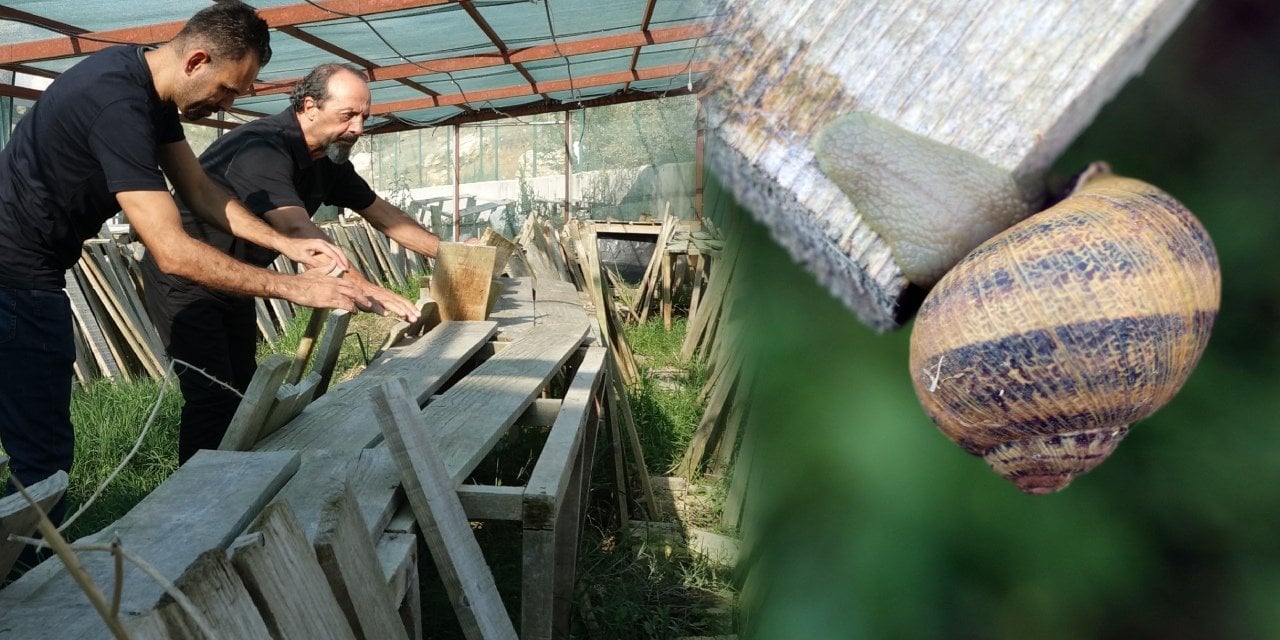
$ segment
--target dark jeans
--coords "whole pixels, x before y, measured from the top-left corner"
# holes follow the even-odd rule
[[[185,362],[243,393],[256,370],[257,329],[253,299],[216,293],[193,285],[181,288],[168,286],[165,279],[156,277],[159,271],[149,259],[142,262],[147,309],[171,358]],[[240,396],[210,379],[202,373],[180,363],[174,363],[184,401],[181,417],[178,458],[180,465],[201,449],[217,449],[240,402]]]
[[[7,453],[12,477],[29,486],[54,474],[59,470],[70,472],[74,453],[74,433],[70,416],[70,408],[75,352],[71,310],[64,291],[25,290],[0,287],[0,443]],[[66,507],[61,499],[49,514],[54,523],[60,522]]]

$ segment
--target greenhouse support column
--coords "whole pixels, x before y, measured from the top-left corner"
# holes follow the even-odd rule
[[[696,112],[695,117],[695,145],[694,188],[693,210],[696,219],[701,222],[703,218],[704,168],[704,151],[705,139],[704,135],[705,117],[701,100],[695,97]]]
[[[564,140],[565,154],[564,175],[565,179],[564,208],[564,220],[567,224],[570,218],[571,156],[571,116],[570,112],[566,111],[564,122]]]
[[[461,176],[460,161],[460,125],[455,124],[453,128],[454,139],[453,150],[453,171],[454,197],[453,240],[456,242],[460,241],[460,224],[461,220],[460,201],[460,180]]]

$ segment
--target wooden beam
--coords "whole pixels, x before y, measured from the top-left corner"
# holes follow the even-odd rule
[[[442,460],[434,438],[422,427],[416,405],[410,398],[404,383],[391,380],[380,387],[374,398],[378,421],[401,475],[408,499],[466,637],[470,640],[516,639],[516,632],[500,598],[490,570],[486,563],[455,490],[456,483]]]
[[[85,32],[41,40],[0,46],[0,64],[54,59],[89,54],[119,43],[154,44],[169,41],[187,22],[183,20],[94,32]],[[332,20],[343,17],[358,16],[445,4],[453,0],[317,0],[315,1],[260,9],[256,12],[272,27],[292,26]]]
[[[863,0],[808,1],[743,0],[728,4],[719,29],[719,58],[728,61],[712,79],[706,97],[709,129],[716,141],[708,146],[707,160],[727,189],[769,229],[772,236],[868,325],[880,331],[898,327],[910,310],[908,284],[888,247],[842,190],[817,165],[812,144],[834,119],[853,112],[870,113],[914,134],[974,156],[1007,173],[1025,191],[1039,191],[1045,171],[1127,79],[1139,71],[1193,4],[1192,0],[1147,0],[1124,4],[1060,3],[1049,5],[1010,0],[975,3],[903,0],[867,3]],[[927,187],[939,175],[912,176]]]
[[[685,25],[573,40],[560,40],[558,44],[539,45],[496,52],[384,66],[366,65],[371,81],[393,80],[430,74],[447,74],[468,70],[486,68],[515,63],[521,64],[564,57],[641,47],[646,45],[670,43],[709,37],[713,29],[711,23],[694,23]],[[263,95],[288,92],[300,78],[255,83],[247,95]]]
[[[710,71],[715,67],[708,61],[698,61],[691,64],[673,64],[627,71],[615,72],[580,77],[552,80],[535,84],[534,91],[541,93],[548,93],[605,86],[634,81],[670,77],[687,73],[700,74]],[[464,93],[442,95],[437,98],[418,98],[377,104],[371,107],[371,115],[382,115],[411,110],[453,105],[471,104],[529,95],[530,88],[524,84]]]
[[[366,529],[358,507],[356,498],[349,485],[343,483],[337,486],[341,489],[328,499],[320,516],[314,548],[329,585],[357,636],[368,639],[407,640],[405,627],[398,615],[396,601],[378,560],[374,542]]]

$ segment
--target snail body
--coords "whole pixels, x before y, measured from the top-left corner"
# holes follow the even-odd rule
[[[820,169],[848,198],[871,229],[881,237],[890,248],[894,261],[909,282],[925,288],[933,285],[952,266],[977,245],[1031,213],[1030,201],[1009,173],[973,153],[926,138],[869,113],[853,111],[826,124],[814,139],[814,157]]]
[[[1143,182],[1106,173],[1089,179],[1061,202],[1010,227],[970,252],[938,282],[921,305],[910,339],[910,371],[917,396],[932,421],[950,439],[1028,493],[1043,494],[1059,490],[1109,456],[1132,425],[1166,404],[1183,385],[1203,352],[1219,308],[1220,267],[1211,240],[1201,223],[1173,197]]]

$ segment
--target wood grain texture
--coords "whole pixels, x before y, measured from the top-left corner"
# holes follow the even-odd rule
[[[355,495],[348,484],[342,483],[326,503],[320,517],[314,544],[316,555],[332,590],[359,640],[394,640],[407,638],[404,627],[397,612],[397,603],[380,566],[373,541],[366,528],[357,504]]]
[[[355,636],[345,618],[312,549],[287,502],[278,501],[266,506],[247,534],[237,539],[230,549],[231,561],[253,599],[273,637],[279,640],[355,640]]]
[[[256,448],[260,450],[293,450],[318,449],[358,451],[375,443],[381,438],[370,407],[369,393],[383,382],[390,379],[405,378],[416,401],[423,402],[461,368],[468,360],[496,332],[496,323],[486,322],[445,322],[403,346],[388,350],[374,360],[366,370],[351,380],[345,381],[309,405],[287,425],[261,441]]]
[[[1062,0],[1040,3],[1004,0],[986,2],[819,0],[725,0],[716,43],[723,63],[708,88],[706,107],[712,139],[707,146],[707,161],[729,190],[771,230],[774,238],[867,324],[880,331],[898,327],[897,306],[907,285],[884,242],[871,231],[845,195],[817,167],[810,144],[819,130],[837,116],[855,111],[870,112],[912,132],[975,154],[1010,173],[1025,190],[1036,190],[1044,172],[1121,86],[1143,66],[1192,5],[1193,0],[1082,3]]]
[[[482,364],[421,411],[421,422],[433,437],[455,487],[468,475],[577,349],[586,333],[585,328],[567,332],[563,326],[537,327]]]
[[[602,385],[607,350],[603,347],[590,347],[566,392],[559,415],[547,437],[525,487],[523,523],[526,529],[549,529],[553,527],[559,504],[566,492],[572,470],[582,442],[587,421],[591,415],[595,397]]]
[[[41,511],[46,512],[62,497],[68,487],[68,478],[66,472],[61,470],[25,489],[36,503],[36,507],[32,506],[23,495],[15,491],[0,499],[0,576],[7,575],[26,545],[21,542],[10,540],[9,535],[29,537],[36,531]],[[7,460],[0,456],[0,471],[4,470]]]
[[[455,490],[456,484],[441,458],[431,434],[422,428],[419,412],[400,381],[384,383],[375,396],[378,421],[401,474],[408,498],[465,635],[470,640],[505,638],[514,640],[517,636],[499,596],[490,570],[484,559]]]
[[[484,320],[487,314],[489,294],[497,252],[496,247],[455,243],[441,243],[436,258],[436,266],[431,275],[431,290],[444,320]]]
[[[269,632],[242,581],[221,548],[206,551],[200,555],[174,584],[188,598],[219,638],[269,638]],[[153,611],[141,617],[126,620],[126,626],[138,639],[167,637],[194,640],[213,640],[202,633],[197,625],[182,607],[165,596]]]
[[[276,394],[289,371],[290,361],[288,357],[282,354],[273,354],[261,362],[254,374],[219,446],[219,450],[234,451],[245,451],[254,447],[263,426],[271,412],[276,400]]]
[[[98,533],[80,539],[86,543],[105,543],[118,536],[125,548],[145,559],[154,569],[171,581],[181,576],[201,552],[229,545],[298,467],[298,458],[295,452],[252,453],[202,450],[121,518]],[[0,592],[0,638],[65,638],[74,640],[106,636],[107,630],[74,581],[57,562],[46,562]],[[138,615],[153,608],[163,593],[162,588],[139,570],[126,563],[123,578],[125,587],[121,600],[122,616]],[[88,574],[99,585],[109,585],[115,570],[110,554],[90,553],[79,556]],[[61,621],[56,628],[49,625],[51,618]]]

